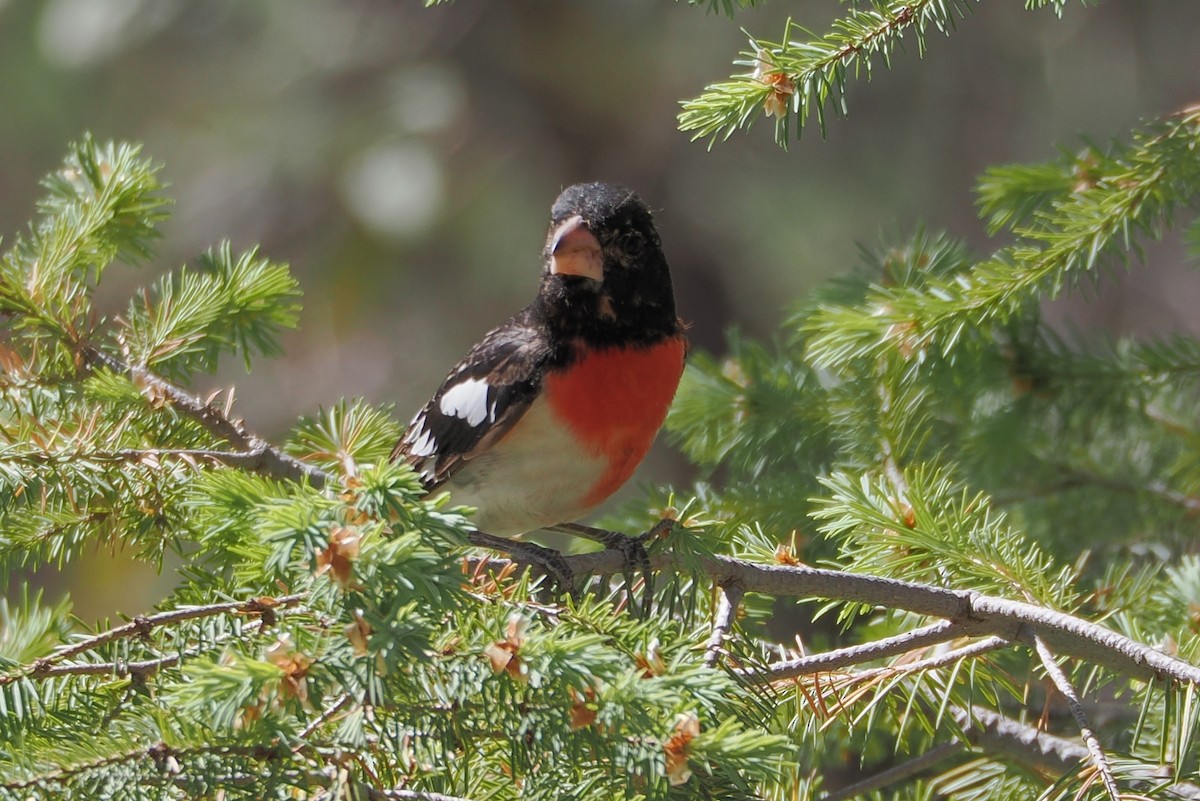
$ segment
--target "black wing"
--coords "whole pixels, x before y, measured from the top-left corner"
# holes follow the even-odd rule
[[[541,388],[542,374],[550,352],[544,333],[523,312],[489,333],[456,365],[433,397],[415,417],[393,451],[390,460],[406,459],[422,477],[428,489],[432,490],[445,482],[468,461],[486,450],[522,417]]]

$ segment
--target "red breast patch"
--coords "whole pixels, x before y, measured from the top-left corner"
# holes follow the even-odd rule
[[[589,507],[599,504],[626,482],[647,453],[666,415],[683,371],[686,341],[681,337],[674,337],[649,347],[617,347],[586,351],[566,370],[549,374],[545,380],[545,393],[551,409],[568,425],[586,449],[608,461],[608,467],[595,484],[587,490],[584,503]]]

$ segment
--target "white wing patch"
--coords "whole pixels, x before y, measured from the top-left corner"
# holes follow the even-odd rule
[[[439,400],[439,410],[446,416],[457,417],[465,421],[468,425],[477,426],[485,420],[495,423],[496,407],[494,400],[489,406],[488,399],[490,387],[486,380],[471,378],[463,381],[448,389]]]
[[[410,455],[416,457],[426,457],[435,453],[437,449],[437,443],[429,430],[423,426],[424,421],[422,420],[421,432],[419,437],[410,437],[410,447],[407,449]]]

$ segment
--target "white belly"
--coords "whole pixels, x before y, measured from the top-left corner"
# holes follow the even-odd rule
[[[575,520],[590,510],[581,501],[604,473],[609,463],[602,457],[583,450],[561,422],[555,419],[545,399],[537,398],[525,414],[518,429],[461,468],[442,488],[450,492],[452,503],[477,507],[473,522],[479,530],[502,536],[521,534],[542,527]],[[522,431],[536,432],[533,436],[522,435]]]

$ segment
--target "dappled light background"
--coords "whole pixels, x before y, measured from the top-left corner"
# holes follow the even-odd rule
[[[984,2],[950,39],[932,32],[923,64],[914,43],[868,83],[850,85],[850,118],[831,122],[826,140],[814,129],[783,153],[763,122],[710,150],[676,131],[677,103],[728,75],[748,32],[778,40],[787,17],[822,32],[839,3],[775,0],[731,20],[670,0],[614,0],[602,3],[464,1],[427,10],[414,0],[0,0],[0,231],[11,238],[33,214],[38,178],[55,167],[69,142],[88,129],[99,137],[139,141],[164,170],[176,203],[152,264],[108,272],[102,294],[110,314],[119,313],[132,290],[226,238],[291,264],[306,293],[301,328],[285,338],[286,355],[246,373],[234,359],[197,391],[235,385],[239,414],[263,434],[278,439],[295,419],[347,395],[395,405],[396,415],[407,420],[469,344],[532,297],[549,205],[562,186],[598,178],[632,185],[655,208],[695,346],[717,353],[730,326],[769,339],[792,301],[822,279],[855,266],[859,247],[922,223],[990,250],[974,211],[972,181],[990,163],[1052,159],[1056,142],[1072,150],[1083,132],[1102,140],[1200,100],[1200,2],[1111,0],[1093,9],[1070,5],[1061,21],[1048,11],[1026,12],[1018,0]],[[1157,269],[1114,277],[1088,312],[1066,303],[1051,310],[1058,320],[1093,313],[1125,332],[1188,324],[1198,298],[1180,246],[1169,243],[1154,251]],[[98,560],[40,580],[56,591],[69,584],[81,616],[142,611],[171,579]],[[687,483],[687,467],[662,444],[639,478]]]

